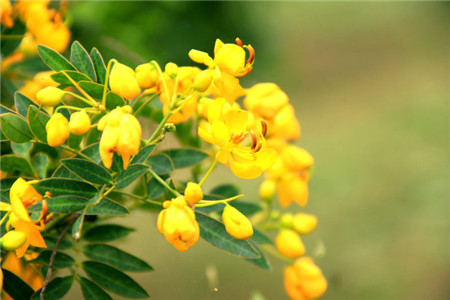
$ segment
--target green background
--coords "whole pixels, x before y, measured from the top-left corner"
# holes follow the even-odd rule
[[[352,3],[338,2],[105,2],[76,2],[69,5],[72,35],[87,48],[95,46],[108,58],[115,57],[133,67],[142,62],[156,59],[163,65],[170,60],[182,65],[192,65],[186,53],[193,48],[212,52],[215,39],[220,38],[225,42],[233,42],[237,36],[257,50],[254,71],[241,82],[246,87],[261,82],[275,82],[289,95],[302,127],[302,137],[296,144],[309,150],[316,159],[316,172],[310,183],[310,201],[304,210],[319,216],[319,226],[313,234],[304,238],[308,255],[314,255],[323,244],[326,250],[325,256],[315,259],[329,281],[329,287],[322,299],[448,299],[449,291],[448,197],[448,175],[449,17],[449,4],[441,2]],[[136,212],[118,221],[132,226],[138,230],[117,245],[146,260],[155,268],[155,272],[133,275],[149,292],[153,299],[250,299],[252,292],[259,292],[267,299],[288,299],[284,292],[282,273],[286,264],[272,257],[273,272],[262,271],[244,261],[220,251],[201,241],[185,253],[177,252],[156,229],[156,215],[146,212]],[[257,188],[262,179],[247,181],[234,178],[228,169],[220,166],[206,184],[211,187],[227,178],[242,187],[247,199],[257,201]],[[75,283],[67,299],[79,299],[81,292]],[[166,140],[166,147],[176,147],[176,141]],[[290,210],[295,212],[300,210],[294,205]]]

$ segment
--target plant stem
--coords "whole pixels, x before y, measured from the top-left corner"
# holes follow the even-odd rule
[[[94,161],[90,158],[81,152],[68,146],[62,145],[58,146],[65,150],[69,151],[82,157],[94,163],[97,163]]]
[[[90,101],[93,106],[96,106],[97,104],[97,102],[87,93],[78,85],[78,83],[73,80],[65,71],[61,71],[68,79],[83,95],[84,96]]]
[[[146,105],[154,99],[160,94],[158,93],[153,94],[151,97],[150,97],[140,106],[139,107],[136,111],[133,112],[134,115],[137,115],[140,110]]]
[[[159,124],[157,128],[152,135],[148,140],[150,143],[155,140],[158,135],[168,119],[169,119],[173,112],[171,111],[169,111],[164,117]]]
[[[221,200],[211,200],[213,201],[201,200],[199,203],[201,204],[196,204],[195,207],[205,207],[222,203],[228,205],[228,202],[244,197],[244,195],[242,194],[225,199]]]
[[[181,194],[175,190],[170,187],[163,179],[150,168],[148,171],[155,179],[156,180],[168,190],[173,194],[178,197],[179,196],[181,196]]]
[[[213,170],[217,164],[218,160],[217,161],[217,157],[216,157],[213,163],[203,178],[199,183],[199,186],[202,186]]]
[[[118,61],[114,59],[111,59],[108,63],[106,74],[104,87],[102,99],[102,105],[105,106],[106,106],[106,94],[108,83],[110,73],[113,61],[115,63]]]
[[[93,106],[97,104],[94,104],[90,101],[89,100],[82,97],[74,93],[68,91],[64,91],[64,94],[67,94],[72,96],[82,101],[87,104]]]

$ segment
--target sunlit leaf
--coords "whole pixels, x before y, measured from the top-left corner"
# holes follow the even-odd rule
[[[96,75],[93,63],[88,53],[78,41],[74,41],[71,46],[71,49],[70,60],[73,65],[79,71],[87,75],[95,82],[97,81]]]

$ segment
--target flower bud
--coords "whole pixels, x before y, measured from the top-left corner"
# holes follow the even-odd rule
[[[27,240],[27,236],[24,232],[18,231],[13,230],[6,233],[0,240],[1,245],[2,249],[9,251],[15,250],[23,246]]]
[[[194,89],[200,92],[202,92],[206,91],[209,87],[212,81],[213,77],[213,73],[211,70],[207,69],[208,70],[201,71],[196,77],[193,85]]]
[[[195,62],[209,66],[213,63],[213,59],[205,52],[193,49],[189,51],[189,57]]]
[[[142,64],[138,66],[135,70],[135,74],[138,84],[141,89],[148,89],[153,87],[157,84],[159,77],[159,75],[156,69],[153,64],[149,63],[145,63],[147,64]]]
[[[246,240],[253,235],[253,228],[248,218],[244,215],[238,210],[230,205],[226,205],[223,211],[222,220],[228,233],[235,238],[241,240]]]
[[[287,257],[292,258],[296,258],[302,256],[305,252],[305,248],[302,242],[300,237],[294,230],[288,229],[282,229],[276,238],[275,243],[277,248],[280,253]]]
[[[166,64],[165,68],[165,72],[173,79],[175,79],[177,77],[178,71],[178,66],[174,63],[170,62]]]
[[[286,228],[292,229],[291,228],[293,227],[294,223],[294,217],[293,215],[289,213],[284,213],[286,214],[283,214],[280,221],[282,226]]]
[[[301,299],[316,299],[323,295],[323,294],[327,288],[327,282],[320,268],[316,266],[311,258],[307,257],[303,257],[296,260],[294,264],[286,268],[284,272],[284,283],[286,291],[290,298],[294,300]]]
[[[61,89],[51,86],[49,86],[42,89],[36,93],[36,98],[39,103],[46,106],[53,106],[51,107],[58,105],[63,98],[64,94],[64,93]]]
[[[285,147],[281,153],[281,157],[289,169],[295,172],[299,172],[304,170],[312,166],[314,162],[314,160],[310,153],[304,149],[298,147],[293,145]]]
[[[85,133],[89,130],[91,123],[90,119],[86,112],[83,109],[82,111],[76,112],[71,115],[69,124],[69,128],[71,133],[77,135],[81,135]]]
[[[133,70],[129,67],[125,65],[116,62],[113,67],[110,74],[109,83],[112,91],[117,94],[127,99],[132,99],[138,96],[141,92]]]
[[[294,216],[293,220],[293,224],[295,231],[296,231],[300,234],[307,234],[314,230],[317,225],[318,221],[316,216],[310,214],[302,213],[298,213]]]
[[[66,141],[70,134],[69,123],[67,119],[60,113],[55,113],[46,124],[47,137],[47,141],[50,146],[54,147],[58,146],[62,144]]]
[[[276,185],[274,181],[272,180],[265,180],[261,185],[259,189],[259,194],[260,198],[269,203],[272,201],[276,191]]]
[[[194,205],[201,200],[202,200],[203,196],[203,193],[201,188],[199,184],[192,182],[188,182],[186,189],[184,194],[187,201],[192,205]]]

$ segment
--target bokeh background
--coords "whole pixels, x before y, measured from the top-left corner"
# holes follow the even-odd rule
[[[325,255],[315,260],[329,280],[329,287],[322,299],[398,300],[449,299],[449,172],[449,27],[449,2],[372,2],[368,3],[346,2],[142,2],[72,1],[69,6],[73,38],[79,40],[86,48],[97,47],[106,58],[114,57],[131,66],[154,59],[163,64],[172,60],[179,65],[192,65],[186,53],[193,48],[212,52],[215,38],[232,43],[237,36],[256,49],[256,61],[253,72],[241,82],[246,88],[257,82],[275,82],[289,95],[302,127],[302,137],[296,144],[309,150],[316,159],[316,172],[310,183],[310,201],[304,210],[318,215],[319,225],[316,231],[304,239],[310,256],[325,246]],[[150,293],[153,299],[250,299],[252,294],[261,294],[266,299],[288,299],[284,292],[282,273],[286,264],[272,257],[273,272],[265,272],[244,261],[220,251],[201,241],[185,253],[177,252],[156,229],[156,214],[137,212],[121,221],[138,230],[118,245],[145,259],[155,268],[154,272],[134,276]],[[247,181],[235,179],[227,168],[219,168],[209,183],[220,182],[225,178],[241,186],[248,200],[257,201],[257,189],[261,179]],[[82,293],[75,284],[67,299],[79,299]]]

